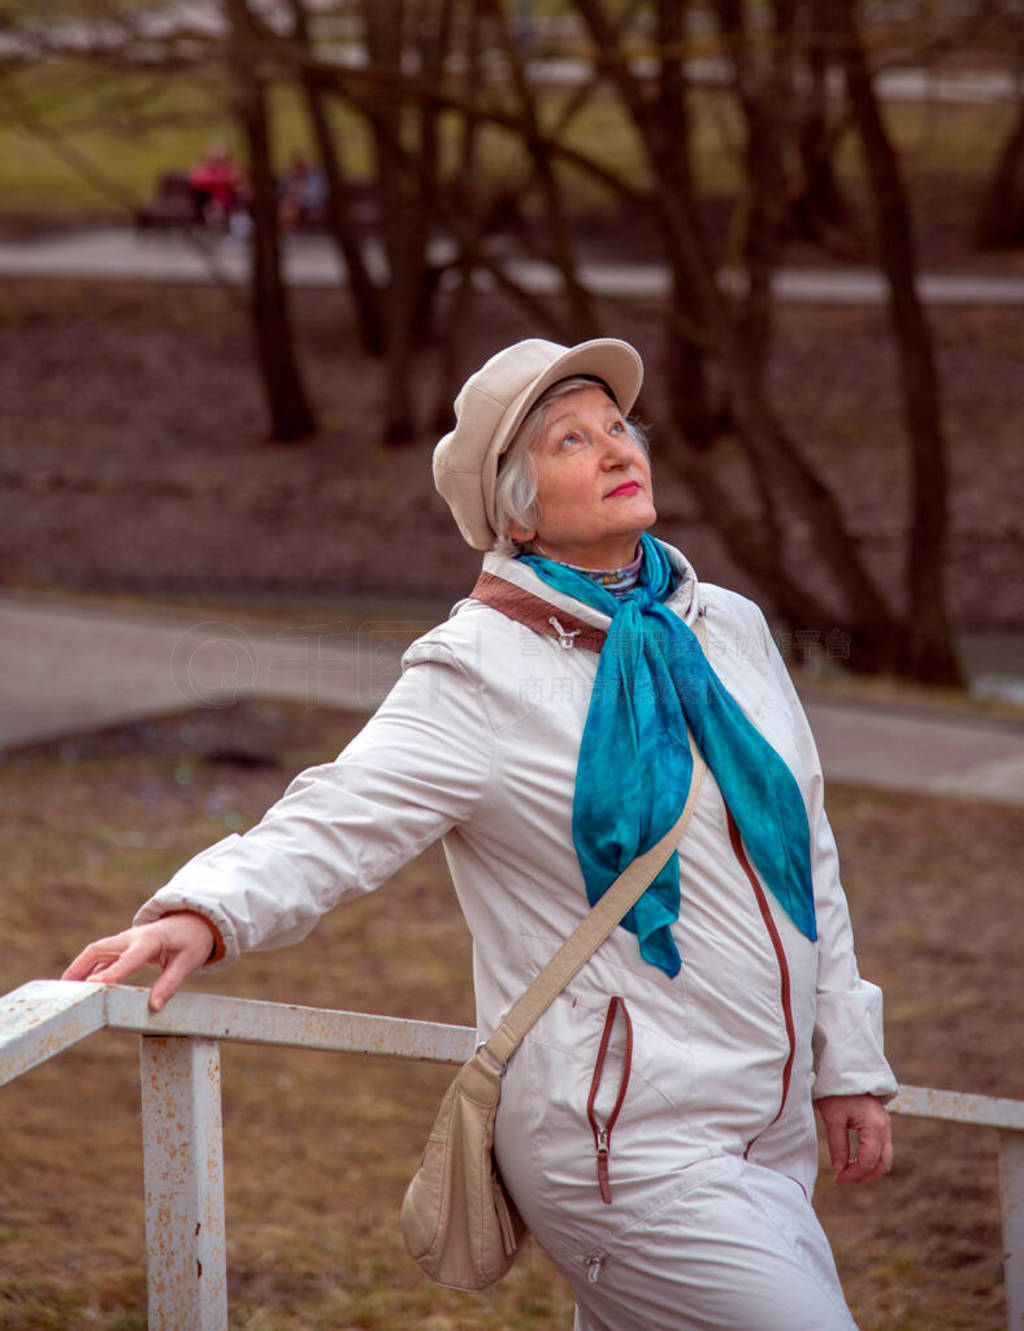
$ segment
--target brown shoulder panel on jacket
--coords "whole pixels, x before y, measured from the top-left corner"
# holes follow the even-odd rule
[[[471,598],[480,601],[510,618],[522,623],[532,630],[544,636],[555,637],[565,648],[576,647],[600,654],[607,636],[606,631],[584,621],[511,582],[484,571],[480,574],[471,594]]]

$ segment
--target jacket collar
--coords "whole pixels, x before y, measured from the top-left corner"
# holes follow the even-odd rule
[[[610,623],[609,616],[551,587],[528,566],[518,560],[492,552],[485,554],[482,567],[484,572],[514,585],[551,604],[556,612],[560,609],[580,620],[606,632]],[[659,542],[679,577],[678,587],[666,603],[691,627],[700,613],[701,600],[698,579],[690,563],[681,552],[664,542]]]

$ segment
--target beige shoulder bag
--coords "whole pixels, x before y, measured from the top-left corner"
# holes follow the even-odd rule
[[[665,836],[630,864],[580,923],[470,1061],[462,1066],[444,1097],[418,1169],[406,1192],[401,1213],[401,1229],[409,1253],[433,1282],[469,1292],[485,1289],[500,1280],[511,1267],[527,1231],[499,1177],[493,1155],[494,1127],[505,1066],[532,1026],[615,928],[661,870],[682,839],[696,803],[705,772],[704,763],[690,735],[693,771],[689,793],[679,819]]]

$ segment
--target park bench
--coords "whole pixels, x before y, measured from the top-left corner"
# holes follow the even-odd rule
[[[185,229],[207,225],[199,215],[187,172],[175,170],[162,173],[158,178],[153,198],[134,213],[134,223],[138,230]],[[346,182],[349,215],[359,227],[376,228],[380,221],[380,193],[377,181],[369,178],[354,178]],[[322,216],[301,218],[289,229],[301,232],[323,232],[328,226],[326,212]]]
[[[187,172],[169,171],[159,176],[154,197],[148,204],[136,211],[134,220],[137,229],[183,228],[201,225]]]

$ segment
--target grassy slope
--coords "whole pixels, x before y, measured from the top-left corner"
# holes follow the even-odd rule
[[[223,139],[243,155],[230,112],[230,88],[216,67],[191,76],[157,77],[67,63],[33,67],[3,76],[0,100],[0,219],[26,215],[57,220],[78,215],[127,213],[147,200],[161,171],[187,169],[212,139]],[[912,177],[957,176],[972,190],[985,178],[1013,118],[1010,105],[893,104],[888,113],[906,167]],[[733,191],[738,185],[737,164],[743,138],[727,101],[714,93],[693,94],[694,143],[702,186],[711,191]],[[572,144],[639,182],[643,157],[613,98],[591,99],[566,135]],[[282,165],[294,148],[310,145],[309,129],[299,98],[286,88],[277,92],[274,105],[275,149]],[[519,152],[505,135],[489,136],[482,157],[488,169],[504,178],[530,174]],[[365,137],[355,117],[339,112],[335,124],[348,169],[358,174],[370,167]],[[575,202],[589,206],[602,202],[594,185],[575,177]],[[854,182],[861,169],[853,147],[841,153],[841,172]],[[67,157],[69,148],[87,166],[91,179]],[[553,118],[563,96],[553,93],[550,110]],[[28,131],[26,120],[44,133]]]
[[[100,78],[90,69],[74,63],[31,68],[7,76],[0,100],[0,218],[26,215],[57,220],[99,213],[127,216],[151,199],[158,176],[165,171],[186,171],[213,141],[225,142],[239,159],[245,159],[241,140],[230,110],[230,89],[217,71],[164,78],[106,70]],[[294,149],[309,145],[310,135],[303,106],[290,90],[279,90],[273,101],[274,147],[281,168]],[[334,122],[348,170],[358,173],[367,169],[364,136],[352,117],[338,111]]]
[[[568,1291],[543,1257],[533,1251],[501,1287],[478,1299],[439,1291],[420,1279],[400,1248],[397,1207],[449,1072],[445,1067],[226,1046],[224,1070],[231,1326],[262,1331],[338,1331],[416,1326],[430,1331],[567,1328],[571,1321]],[[0,767],[0,797],[7,853],[0,865],[0,926],[5,942],[2,988],[56,973],[85,939],[123,926],[135,904],[190,853],[261,812],[296,767],[332,755],[359,721],[326,713],[266,705],[137,728],[105,744],[50,751]],[[889,1043],[899,1076],[907,1082],[1019,1096],[1012,1058],[1022,1007],[1015,951],[1024,905],[1007,891],[1019,864],[1024,832],[1005,809],[835,789],[832,801],[865,972],[886,986]],[[130,1036],[95,1037],[0,1092],[0,1327],[3,1331],[92,1326],[108,1331],[141,1331],[145,1324],[136,1043]],[[1003,1324],[994,1134],[897,1120],[897,1167],[889,1180],[861,1191],[837,1190],[824,1176],[818,1197],[855,1314],[866,1329],[993,1331]],[[301,946],[281,953],[255,954],[205,985],[236,994],[461,1022],[472,1021],[468,940],[437,852],[407,867],[385,891],[336,912]],[[202,757],[223,746],[245,747],[280,764],[243,769]]]

